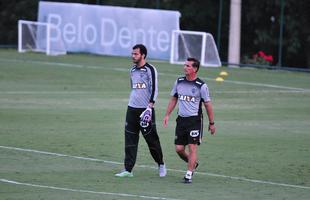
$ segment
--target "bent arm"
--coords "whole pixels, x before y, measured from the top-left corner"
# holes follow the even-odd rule
[[[158,78],[157,71],[155,67],[151,66],[150,68],[150,72],[151,86],[152,87],[151,90],[151,94],[149,102],[153,108],[153,104],[155,103],[158,93]]]

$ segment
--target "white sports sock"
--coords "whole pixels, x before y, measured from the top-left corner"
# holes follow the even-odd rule
[[[187,171],[185,177],[185,178],[189,179],[193,178],[192,177],[193,172],[188,170]]]

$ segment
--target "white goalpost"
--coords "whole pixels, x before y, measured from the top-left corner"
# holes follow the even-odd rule
[[[18,52],[25,52],[30,51],[47,53],[45,54],[50,55],[62,55],[66,54],[66,50],[65,45],[61,38],[62,37],[53,38],[52,35],[52,28],[53,24],[46,23],[42,22],[29,21],[23,20],[19,20],[18,23]]]
[[[213,37],[210,33],[193,31],[177,30],[172,31],[171,46],[170,63],[173,64],[184,64],[184,63],[188,57],[194,57],[200,60],[202,66],[206,66],[217,67],[221,66],[221,63],[216,45]]]

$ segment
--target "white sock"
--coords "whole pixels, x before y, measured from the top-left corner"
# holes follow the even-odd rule
[[[185,177],[185,178],[190,179],[192,178],[192,171],[187,170]]]

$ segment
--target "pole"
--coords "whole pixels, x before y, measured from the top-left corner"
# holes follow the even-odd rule
[[[228,60],[229,66],[239,66],[240,62],[240,49],[241,29],[241,6],[242,0],[231,0],[230,3],[230,13],[229,32],[229,37],[228,56]]]
[[[218,52],[220,52],[220,47],[221,41],[220,43],[221,39],[220,41],[221,37],[221,32],[222,16],[223,4],[223,0],[220,0],[219,10],[218,23],[217,38],[217,44]]]
[[[281,0],[281,6],[280,23],[280,28],[279,39],[278,56],[278,66],[282,67],[282,55],[283,41],[283,37],[284,21],[284,14],[285,0]]]
[[[156,0],[156,8],[159,9],[160,9],[160,0]]]

